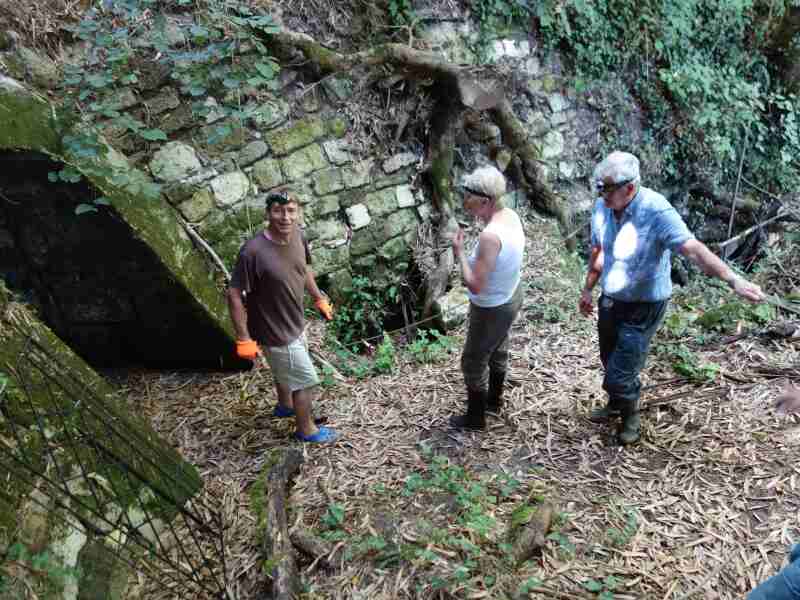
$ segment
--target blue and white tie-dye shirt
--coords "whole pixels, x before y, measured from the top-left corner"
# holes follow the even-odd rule
[[[592,214],[591,239],[592,246],[601,246],[604,254],[604,264],[600,282],[604,295],[622,301],[636,302],[665,300],[671,295],[670,262],[671,252],[676,250],[687,241],[694,238],[678,213],[662,195],[641,185],[636,195],[624,210],[618,223],[611,209],[607,208],[601,198],[597,200]]]

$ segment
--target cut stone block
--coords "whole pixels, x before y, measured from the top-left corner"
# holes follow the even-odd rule
[[[224,174],[211,180],[210,185],[212,191],[217,205],[222,208],[234,205],[244,199],[248,194],[250,187],[250,183],[247,175],[241,172],[233,172]]]
[[[395,194],[397,202],[397,206],[400,208],[406,208],[416,206],[416,199],[412,190],[407,184],[403,186],[398,186],[395,190]]]
[[[195,192],[190,199],[179,204],[178,208],[181,213],[188,222],[192,223],[201,221],[210,213],[214,206],[214,197],[210,190],[204,188]]]
[[[469,311],[469,298],[466,288],[462,286],[457,286],[445,295],[439,298],[434,304],[434,311],[438,316],[438,320],[445,331],[451,331],[466,321]]]
[[[275,156],[284,156],[298,149],[313,143],[321,138],[325,136],[325,126],[321,118],[317,116],[312,116],[298,121],[285,128],[271,131],[265,134],[265,140],[269,145]]]
[[[342,139],[323,141],[323,146],[325,153],[332,164],[340,166],[352,161],[352,158],[347,141]]]
[[[289,181],[301,179],[313,172],[325,168],[328,164],[323,154],[320,144],[311,144],[292,154],[281,161],[282,169]]]
[[[320,195],[327,195],[341,190],[345,188],[345,184],[342,175],[342,170],[337,168],[321,170],[313,175],[313,183],[315,192]]]
[[[366,205],[362,204],[356,204],[346,209],[346,213],[348,222],[353,230],[358,230],[368,226],[371,222],[371,218]]]
[[[154,177],[162,181],[171,182],[180,180],[197,171],[202,167],[194,149],[190,146],[181,142],[175,141],[164,145],[154,154],[149,164],[150,170]]]
[[[264,189],[268,190],[283,184],[286,180],[281,170],[280,162],[276,160],[267,158],[259,161],[253,165],[252,172],[252,176],[257,185]]]

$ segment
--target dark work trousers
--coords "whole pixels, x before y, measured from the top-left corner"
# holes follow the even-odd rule
[[[470,304],[467,338],[461,359],[461,365],[466,387],[474,391],[487,391],[489,370],[504,375],[507,368],[509,339],[509,330],[520,309],[523,296],[522,289],[523,285],[520,281],[512,298],[508,303],[495,307],[485,308]]]
[[[800,544],[796,544],[790,552],[789,564],[785,567],[777,574],[759,585],[747,596],[747,600],[800,600]]]
[[[601,360],[605,369],[603,388],[609,395],[609,408],[620,410],[624,413],[638,410],[641,385],[639,374],[645,363],[651,340],[666,312],[667,300],[655,302],[623,302],[602,295],[599,302],[598,328]]]

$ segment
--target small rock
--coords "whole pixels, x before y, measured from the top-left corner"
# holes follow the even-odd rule
[[[466,321],[470,306],[469,299],[466,288],[462,286],[457,286],[445,295],[439,298],[434,304],[434,312],[438,314],[442,327],[447,331],[454,329]]]

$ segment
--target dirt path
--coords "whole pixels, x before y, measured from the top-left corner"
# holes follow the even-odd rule
[[[738,599],[779,568],[791,539],[800,539],[800,419],[775,417],[770,408],[779,384],[764,366],[800,371],[797,345],[745,339],[707,352],[728,375],[699,388],[677,378],[670,368],[652,359],[645,375],[643,440],[628,450],[615,445],[612,427],[590,423],[585,415],[603,400],[594,326],[575,311],[580,274],[577,263],[563,257],[551,223],[529,216],[525,305],[512,333],[512,384],[502,419],[493,418],[486,433],[458,433],[447,427],[448,416],[462,409],[464,400],[458,355],[464,332],[457,333],[456,349],[445,361],[428,366],[406,361],[394,375],[341,383],[322,390],[317,407],[344,436],[334,447],[305,447],[306,461],[292,491],[290,523],[326,534],[339,549],[343,565],[326,571],[305,562],[306,598],[488,598],[515,597],[705,599]],[[290,443],[291,424],[267,416],[274,401],[269,380],[262,372],[222,376],[138,374],[127,380],[127,388],[161,432],[203,471],[208,493],[222,499],[228,522],[229,563],[239,598],[255,598],[265,585],[248,488],[259,475],[267,449]],[[512,569],[504,561],[504,534],[513,508],[534,493],[556,502],[559,514],[543,554]],[[321,324],[313,324],[311,339],[319,345]]]

